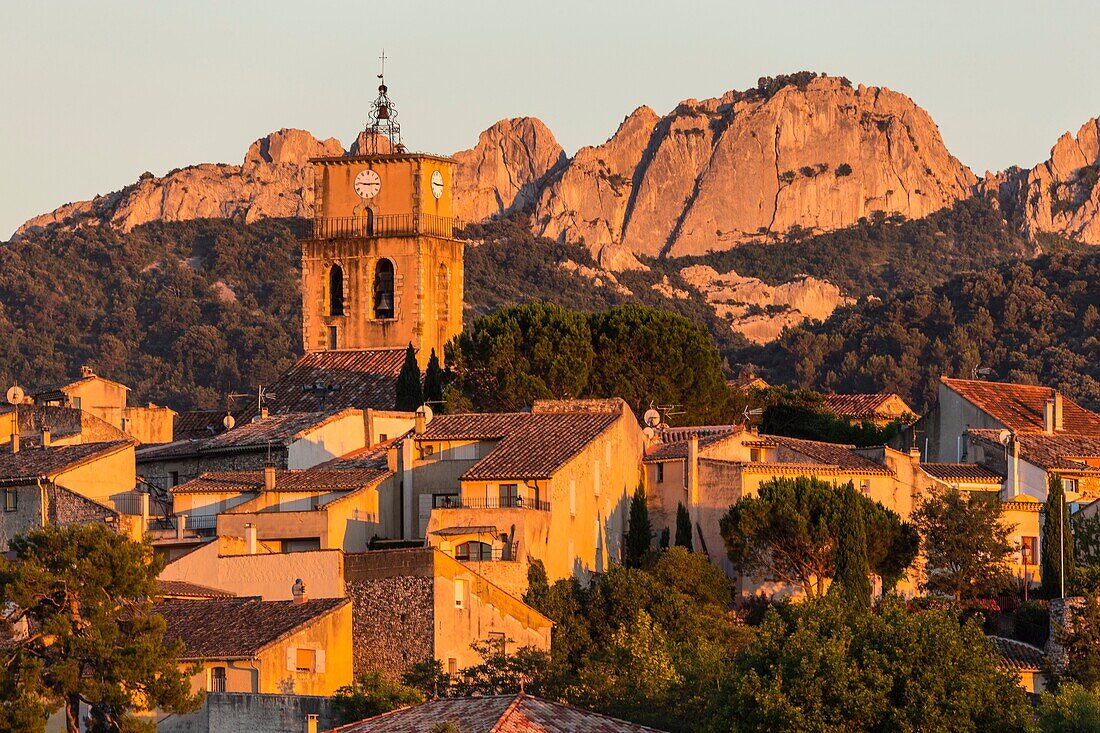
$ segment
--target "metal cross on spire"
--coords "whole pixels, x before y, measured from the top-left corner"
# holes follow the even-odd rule
[[[378,88],[378,95],[373,104],[366,130],[366,139],[365,152],[369,154],[383,154],[393,152],[404,152],[404,147],[401,138],[400,126],[397,121],[397,112],[388,96],[388,89],[384,80],[384,70],[386,57],[384,49],[380,55],[380,72],[377,76],[380,81]],[[384,137],[387,142],[382,142]]]
[[[384,82],[385,64],[386,55],[383,48],[380,57],[381,66],[380,70],[381,72],[377,77]]]

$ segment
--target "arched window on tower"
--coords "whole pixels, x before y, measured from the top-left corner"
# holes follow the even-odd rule
[[[340,265],[335,264],[331,266],[328,275],[328,316],[340,316],[344,315],[344,310],[343,271]]]
[[[437,271],[436,286],[437,310],[437,318],[441,323],[449,320],[450,310],[450,301],[449,284],[450,280],[448,268],[445,263],[440,263]]]
[[[395,308],[394,303],[394,265],[389,259],[381,258],[375,268],[373,287],[374,319],[390,319],[394,317]]]

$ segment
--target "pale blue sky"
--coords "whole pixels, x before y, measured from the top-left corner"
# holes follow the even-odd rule
[[[362,126],[374,91],[378,52],[386,48],[388,80],[410,148],[446,153],[474,145],[480,131],[502,117],[532,115],[545,121],[568,152],[606,139],[626,114],[644,103],[664,114],[683,98],[712,96],[753,85],[758,77],[806,69],[847,76],[855,83],[888,86],[911,96],[936,119],[949,149],[977,172],[1043,160],[1057,137],[1100,114],[1100,3],[1090,2],[711,2],[454,2],[186,1],[78,2],[0,0],[0,239],[26,219],[64,203],[121,188],[147,169],[156,174],[197,162],[239,162],[251,141],[279,127],[300,127],[347,143]]]

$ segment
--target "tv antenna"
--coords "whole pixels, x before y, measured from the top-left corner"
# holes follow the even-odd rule
[[[257,389],[256,396],[256,412],[257,416],[262,412],[265,402],[277,395],[267,390],[261,384]],[[253,395],[249,393],[230,393],[227,397],[227,412],[231,412],[231,405],[233,400],[244,398],[251,398]]]
[[[749,425],[753,418],[762,416],[764,410],[761,408],[756,408],[750,409],[747,405],[743,410],[744,425]]]
[[[994,375],[994,370],[989,367],[983,367],[976,364],[972,371],[972,379],[977,380],[980,378],[984,378]]]

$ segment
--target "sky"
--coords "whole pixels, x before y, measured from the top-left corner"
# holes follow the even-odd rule
[[[503,117],[536,116],[548,125],[567,152],[606,140],[626,115],[643,103],[667,113],[682,99],[712,97],[754,85],[760,76],[809,70],[847,76],[853,83],[888,87],[911,97],[936,120],[949,150],[978,173],[1044,161],[1058,137],[1100,114],[1100,2],[846,1],[671,2],[568,0],[549,2],[330,2],[323,0],[187,0],[183,2],[0,0],[0,240],[33,215],[126,186],[147,170],[161,176],[171,169],[201,162],[240,162],[252,141],[281,127],[296,127],[349,143],[365,123],[383,47],[387,56],[386,77],[409,148],[447,154],[475,145],[479,132]]]

